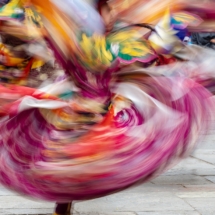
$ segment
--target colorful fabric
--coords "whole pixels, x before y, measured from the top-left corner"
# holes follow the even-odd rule
[[[22,2],[22,0],[11,0],[7,2],[5,2],[5,3],[0,9],[0,20],[8,20],[13,19],[17,20],[25,18],[24,17],[24,11],[22,5],[23,7]]]
[[[169,0],[161,1],[158,6],[158,1],[125,1],[122,6],[120,0],[112,1],[115,10],[125,17],[129,9],[137,8],[141,3],[145,2],[148,7],[151,2],[152,10],[139,11],[140,17],[157,24],[148,40],[144,39],[141,30],[133,27],[114,32],[104,36],[98,33],[87,34],[93,29],[93,25],[83,30],[80,10],[73,13],[79,15],[79,22],[70,14],[69,5],[74,9],[70,0],[64,1],[61,8],[57,2],[46,0],[31,0],[34,8],[40,8],[41,16],[29,9],[32,5],[21,4],[25,11],[26,19],[19,21],[20,29],[15,28],[15,24],[9,30],[23,41],[28,41],[24,49],[24,54],[20,55],[16,47],[2,43],[2,77],[5,78],[4,71],[8,72],[10,77],[14,74],[9,70],[15,68],[20,70],[19,75],[26,81],[25,86],[17,82],[0,84],[0,183],[12,190],[31,197],[60,202],[69,202],[73,200],[90,199],[110,194],[124,189],[138,183],[143,183],[159,175],[190,154],[210,126],[214,115],[215,103],[205,81],[214,76],[213,60],[215,56],[210,51],[189,49],[179,41],[171,21],[171,13],[167,12],[161,21],[160,16],[166,10],[168,1],[172,6],[173,2]],[[63,67],[48,70],[44,68],[47,64],[42,64],[41,60],[49,59],[49,48],[53,51],[57,61]],[[174,25],[185,27],[191,22],[195,28],[196,19],[191,16],[184,16],[179,13],[174,19]],[[13,7],[9,4],[4,6],[11,7],[10,13],[4,16],[13,17],[15,6],[22,1],[11,1]],[[39,75],[48,76],[41,80],[53,79],[48,83],[39,86],[38,80]],[[186,7],[180,4],[175,4],[172,11],[177,12]],[[176,62],[175,54],[185,60]],[[5,21],[1,30],[8,31]],[[80,6],[84,6],[83,2],[79,0]],[[48,44],[43,41],[44,36]],[[183,54],[184,48],[187,55]],[[206,55],[208,61],[204,61]],[[137,12],[135,19],[139,16]],[[44,19],[44,23],[39,22]]]
[[[113,91],[115,95],[121,95],[121,97],[112,98],[112,106],[106,116],[101,115],[96,124],[92,124],[92,117],[88,118],[88,122],[74,112],[70,99],[62,101],[58,99],[54,101],[50,96],[46,98],[38,91],[25,96],[11,107],[9,115],[14,117],[2,119],[0,128],[1,140],[0,149],[1,169],[0,180],[4,185],[21,193],[39,198],[57,201],[69,201],[73,199],[87,199],[105,195],[125,188],[141,180],[142,182],[164,171],[169,165],[169,160],[176,161],[189,153],[195,145],[198,135],[206,125],[202,122],[210,116],[212,105],[207,99],[211,94],[202,87],[191,80],[181,79],[154,78],[144,79],[140,75],[129,79],[125,76],[121,78],[121,82]],[[13,94],[8,92],[8,98],[12,98]],[[1,97],[6,91],[1,88]],[[64,87],[64,82],[57,89]],[[17,95],[17,89],[13,92]],[[62,110],[59,114],[57,110]]]
[[[157,56],[156,54],[150,46],[149,42],[143,38],[141,36],[138,32],[139,31],[131,30],[120,31],[116,33],[110,34],[107,38],[103,36],[96,35],[92,35],[92,37],[88,37],[87,35],[83,33],[80,40],[80,47],[84,54],[81,56],[82,62],[87,64],[87,66],[93,70],[97,70],[102,67],[106,68],[110,67],[113,62],[117,60],[121,63],[129,64],[138,61],[147,63],[155,59]]]

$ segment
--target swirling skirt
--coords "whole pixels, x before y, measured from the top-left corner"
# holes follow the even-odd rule
[[[210,99],[211,95],[205,88],[193,81],[185,78],[150,77],[142,78],[140,74],[127,82],[125,76],[123,81],[117,83],[112,91],[112,105],[106,115],[99,123],[91,125],[85,121],[73,117],[73,112],[67,112],[71,108],[68,101],[62,101],[50,97],[46,99],[39,94],[32,93],[25,96],[21,96],[11,112],[6,114],[1,118],[0,127],[0,182],[7,187],[22,194],[37,198],[61,202],[68,202],[72,200],[88,199],[103,196],[126,188],[136,183],[142,183],[158,175],[169,168],[192,151],[202,134],[207,130],[213,115],[214,102]],[[1,88],[1,95],[5,89]],[[57,114],[60,109],[61,114]]]

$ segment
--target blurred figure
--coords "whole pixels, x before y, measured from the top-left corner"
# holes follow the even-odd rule
[[[97,63],[95,59],[97,59],[96,53],[99,57],[101,53],[109,53],[107,59],[105,59],[106,55],[102,55],[104,58],[104,65],[110,55],[111,60],[107,63],[105,69],[113,63],[112,58],[115,59],[120,56],[121,60],[129,64],[130,63],[136,62],[140,63],[142,67],[146,67],[154,65],[158,65],[167,64],[177,59],[173,58],[175,57],[170,56],[171,60],[170,60],[163,54],[161,55],[156,53],[152,46],[152,42],[151,44],[149,40],[140,38],[137,42],[136,36],[132,35],[134,37],[131,41],[129,40],[131,37],[128,38],[127,43],[122,43],[122,49],[124,49],[124,54],[122,51],[119,56],[119,44],[111,44],[111,47],[107,47],[108,51],[106,49],[106,44],[104,49],[101,50],[101,52],[96,52],[92,63],[94,65]],[[115,12],[109,7],[106,0],[101,0],[98,4],[98,9],[104,21],[106,29],[106,33],[108,34],[124,27],[129,27],[129,23],[124,23],[119,21],[117,16]],[[70,213],[72,203],[61,203],[63,202],[57,204],[55,210],[54,215],[69,215]],[[165,48],[167,47],[167,49],[159,53],[170,53],[173,42],[170,46],[166,46],[165,42],[169,41],[167,36],[167,40],[164,42]],[[149,26],[145,24],[138,24],[132,26],[139,27],[144,27],[148,28],[155,33],[155,30]],[[84,41],[82,41],[83,49],[88,47],[85,42],[90,38],[85,35]],[[101,78],[100,80],[104,79],[101,72],[97,75]],[[85,86],[83,78],[81,76],[81,84]],[[100,83],[103,89],[105,87],[97,80],[97,84]],[[124,32],[123,36],[127,36],[127,32]],[[82,58],[86,61],[85,54]],[[93,76],[96,76],[92,73],[89,79]],[[105,39],[101,42],[105,42],[106,37]],[[146,56],[144,61],[143,56]],[[103,44],[102,47],[98,47],[98,49],[103,47]],[[84,90],[87,91],[88,87]],[[165,33],[163,30],[161,33]],[[90,43],[91,46],[94,43]],[[86,56],[90,56],[87,53]],[[181,38],[183,39],[184,34]],[[180,37],[182,35],[177,35]],[[162,47],[163,43],[162,42],[161,47]],[[151,57],[146,57],[149,55]],[[101,65],[103,62],[101,60]],[[110,77],[106,77],[107,79]],[[141,123],[141,121],[137,123]],[[152,60],[151,55],[153,58]],[[112,51],[112,53],[109,52]],[[58,152],[58,150],[55,151]]]
[[[191,38],[191,43],[197,45],[204,47],[211,48],[211,49],[215,49],[215,34],[214,32],[210,32],[208,33],[192,33]]]
[[[55,80],[56,78],[53,72],[54,67],[53,62],[54,59],[51,52],[46,43],[40,36],[36,35],[34,29],[39,29],[43,26],[40,21],[40,17],[36,11],[32,7],[27,4],[22,4],[18,1],[0,0],[0,20],[1,24],[0,26],[1,30],[0,39],[0,82],[16,84],[19,85],[23,85],[31,87],[39,87],[45,80],[50,79]],[[32,35],[28,34],[29,32],[33,32]],[[28,25],[29,29],[25,27]]]

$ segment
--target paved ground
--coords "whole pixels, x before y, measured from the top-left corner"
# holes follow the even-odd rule
[[[201,146],[194,154],[166,173],[158,178],[150,182],[114,195],[95,200],[75,203],[74,208],[74,215],[215,215],[215,129],[212,129],[203,142]],[[54,203],[38,202],[24,199],[16,194],[14,194],[3,188],[0,188],[0,215],[7,215],[11,214],[15,215],[40,214],[52,214]]]

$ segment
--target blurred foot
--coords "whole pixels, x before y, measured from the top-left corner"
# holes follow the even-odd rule
[[[56,211],[52,214],[55,215],[71,215],[71,207],[72,203],[57,203],[55,210]]]

